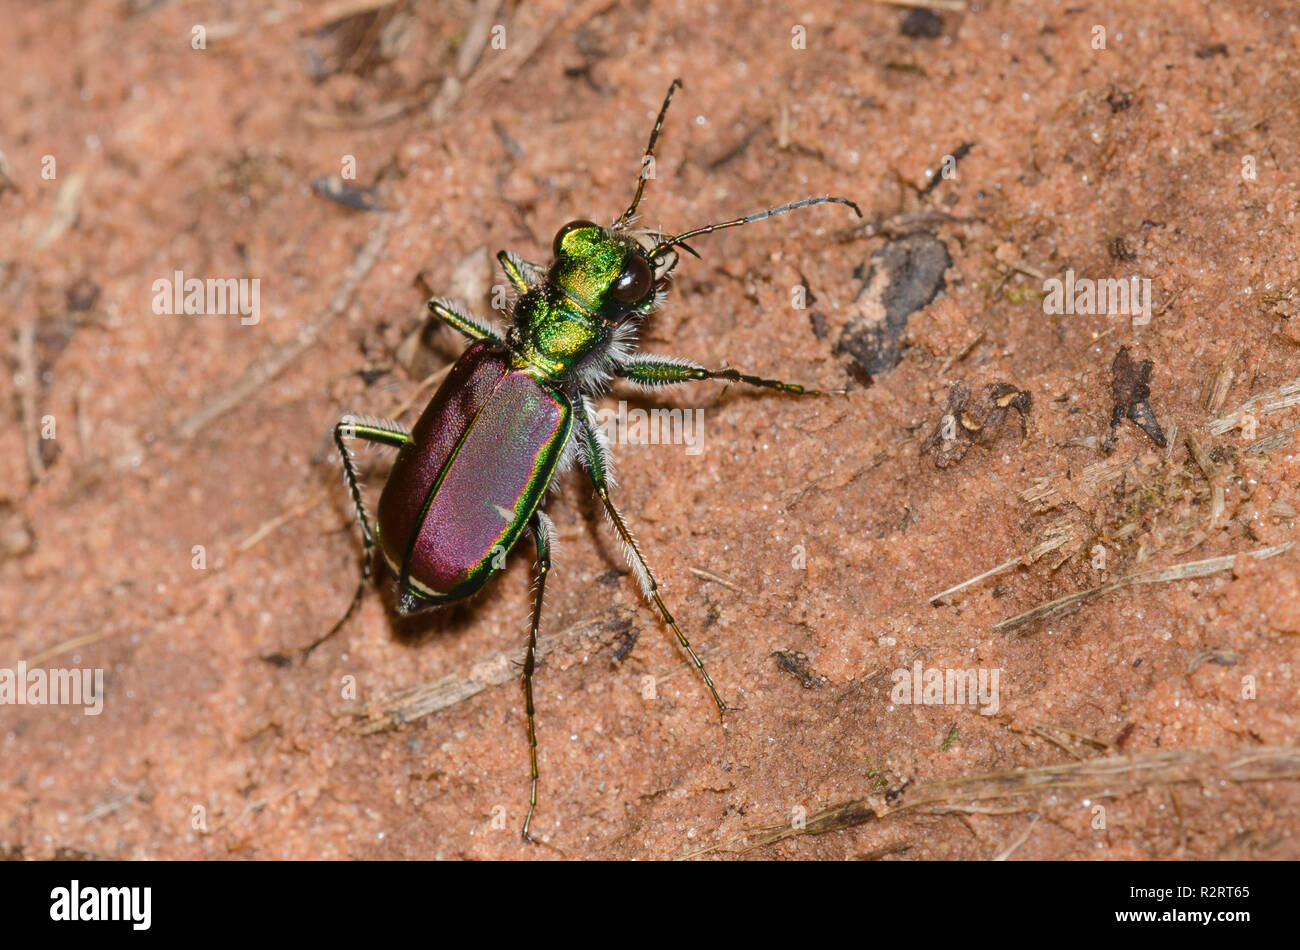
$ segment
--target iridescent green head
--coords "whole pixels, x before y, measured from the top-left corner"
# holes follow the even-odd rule
[[[568,223],[556,233],[553,245],[553,259],[547,280],[579,307],[613,323],[620,322],[633,312],[646,312],[652,306],[656,281],[647,248],[626,232],[602,227],[588,220],[576,220]]]
[[[589,371],[604,374],[609,357],[620,351],[624,341],[630,341],[637,319],[653,310],[657,294],[676,262],[675,252],[653,258],[654,240],[649,236],[601,226],[587,220],[575,220],[561,228],[553,242],[553,259],[543,278],[521,298],[514,313],[512,344],[525,361],[555,378],[582,377]]]

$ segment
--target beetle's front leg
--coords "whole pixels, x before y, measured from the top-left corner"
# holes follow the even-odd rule
[[[696,667],[709,690],[720,713],[727,709],[703,663],[670,613],[663,600],[656,580],[622,516],[610,497],[609,489],[612,478],[608,448],[592,418],[593,413],[590,405],[584,398],[581,411],[575,413],[575,422],[579,435],[584,464],[590,474],[597,494],[613,527],[620,537],[629,566],[637,577],[645,596],[656,608]]]
[[[824,395],[828,392],[797,384],[745,374],[730,368],[710,370],[691,360],[677,357],[646,354],[639,354],[628,359],[615,370],[616,375],[646,387],[656,387],[701,380],[722,379],[780,391],[796,395]],[[833,390],[833,394],[842,394],[844,390]]]
[[[315,649],[338,632],[354,613],[361,601],[365,586],[371,576],[375,543],[375,535],[366,512],[352,454],[345,440],[358,439],[399,449],[412,440],[409,431],[395,422],[345,414],[333,429],[333,438],[343,464],[345,478],[363,536],[363,551],[361,565],[361,577],[351,602],[341,619],[325,634],[303,649],[304,660]]]
[[[444,298],[433,298],[428,301],[429,312],[472,341],[491,341],[505,347],[505,342],[498,331],[487,321],[459,308],[451,301]]]
[[[546,268],[528,261],[511,252],[503,250],[498,252],[497,257],[500,266],[516,292],[521,295],[528,292],[533,287],[545,282]]]

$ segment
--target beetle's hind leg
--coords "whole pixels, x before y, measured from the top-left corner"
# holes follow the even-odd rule
[[[656,608],[694,664],[708,689],[720,713],[725,712],[728,707],[719,694],[706,668],[664,603],[655,578],[644,558],[636,541],[610,497],[610,461],[608,447],[591,418],[591,407],[584,398],[582,408],[575,413],[575,420],[582,446],[584,461],[598,496],[611,523],[620,537],[628,564],[636,575],[645,596]]]
[[[616,375],[647,388],[653,388],[687,382],[713,379],[744,383],[757,387],[771,389],[795,395],[824,395],[828,392],[798,384],[760,377],[729,368],[710,370],[691,360],[677,357],[643,354],[639,354],[623,362],[616,370]],[[842,394],[844,390],[833,390],[833,394]]]
[[[362,532],[363,548],[361,563],[361,576],[351,602],[343,615],[327,632],[302,650],[304,659],[319,646],[335,635],[350,619],[358,607],[372,573],[374,551],[376,546],[375,533],[366,512],[352,453],[346,444],[347,440],[356,439],[392,447],[400,448],[412,440],[410,434],[400,423],[345,414],[333,429],[333,438],[343,464],[345,479]]]
[[[522,835],[525,841],[532,841],[529,830],[537,800],[538,777],[536,732],[532,679],[535,669],[535,657],[543,604],[546,579],[551,565],[551,545],[553,533],[553,526],[548,516],[539,510],[534,512],[529,526],[535,539],[537,551],[537,579],[529,637],[523,669],[522,682],[525,695],[527,722],[527,734],[530,748],[531,790],[528,812],[523,826]]]

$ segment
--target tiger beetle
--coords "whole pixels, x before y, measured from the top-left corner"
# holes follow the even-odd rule
[[[680,248],[698,257],[686,240],[813,205],[839,202],[862,216],[857,205],[843,197],[815,197],[673,235],[632,227],[667,110],[681,80],[672,81],[650,135],[632,203],[608,228],[581,218],[564,225],[554,236],[552,262],[545,268],[503,250],[496,256],[516,294],[505,333],[446,299],[430,299],[429,311],[471,341],[411,430],[393,421],[346,416],[332,430],[363,539],[360,583],[342,619],[304,651],[309,653],[343,627],[361,602],[377,548],[398,580],[398,612],[403,615],[467,598],[482,588],[526,530],[532,536],[537,555],[537,580],[522,676],[531,767],[531,795],[522,834],[526,842],[537,801],[538,774],[532,679],[547,576],[550,570],[553,526],[540,504],[554,480],[576,460],[585,468],[643,592],[699,672],[720,713],[728,709],[703,664],[668,609],[649,566],[610,493],[613,482],[609,444],[597,420],[594,402],[617,377],[649,389],[696,380],[726,380],[798,395],[822,395],[821,391],[728,369],[709,369],[689,359],[636,352],[636,331],[641,321],[662,303]],[[399,449],[379,501],[374,527],[366,512],[353,459],[345,441],[353,438]]]

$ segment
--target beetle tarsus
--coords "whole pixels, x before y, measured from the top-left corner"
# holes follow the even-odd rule
[[[539,774],[537,762],[537,741],[535,723],[535,713],[532,680],[536,665],[536,649],[544,601],[546,579],[551,565],[551,545],[553,526],[548,516],[539,510],[533,513],[530,523],[530,529],[534,537],[537,553],[537,581],[529,636],[521,678],[525,697],[527,724],[527,735],[530,751],[530,763],[531,785],[530,802],[522,833],[524,841],[533,842],[529,830],[536,805]]]
[[[348,621],[353,615],[359,606],[363,597],[365,586],[370,576],[369,564],[363,564],[363,575],[354,594],[353,598],[344,614],[327,633],[320,637],[302,650],[302,658],[304,662],[308,659],[313,651],[334,636]]]

